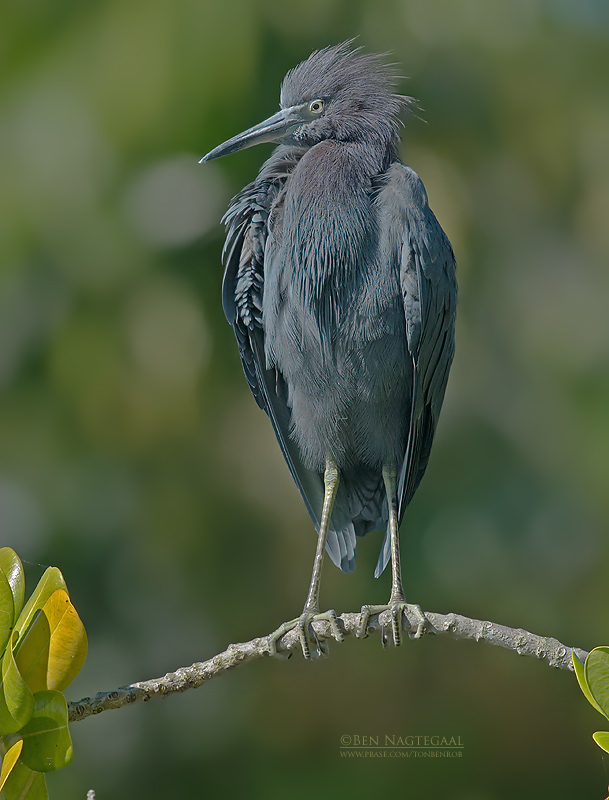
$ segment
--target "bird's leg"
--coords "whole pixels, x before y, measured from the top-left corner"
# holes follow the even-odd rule
[[[393,643],[396,647],[401,644],[402,617],[405,610],[411,611],[417,619],[417,628],[414,638],[421,638],[427,621],[419,605],[406,603],[402,584],[399,539],[397,489],[397,475],[395,467],[384,465],[382,473],[386,492],[388,507],[391,553],[392,582],[390,598],[388,604],[375,606],[367,605],[362,607],[360,625],[356,636],[361,638],[365,637],[370,616],[385,611],[390,611]],[[388,639],[383,625],[382,637],[383,647]]]
[[[276,645],[278,640],[289,630],[297,626],[303,655],[307,659],[327,655],[327,646],[323,640],[319,640],[316,635],[311,623],[317,620],[325,620],[329,621],[333,635],[338,641],[342,641],[344,637],[338,625],[336,613],[332,608],[324,613],[319,613],[319,594],[322,565],[332,511],[338,488],[340,476],[336,463],[328,457],[326,461],[324,476],[324,499],[312,575],[309,589],[303,612],[299,618],[285,623],[269,636],[269,649],[272,655],[277,655]]]

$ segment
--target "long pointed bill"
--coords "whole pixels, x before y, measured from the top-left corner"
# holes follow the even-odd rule
[[[294,106],[280,111],[259,124],[241,133],[218,146],[203,157],[199,163],[203,163],[264,142],[270,142],[279,143],[289,137],[291,133],[305,121],[302,115],[302,106]]]

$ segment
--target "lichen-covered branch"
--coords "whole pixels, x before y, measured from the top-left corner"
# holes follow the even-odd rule
[[[108,692],[100,692],[96,696],[68,704],[70,721],[76,721],[109,709],[119,708],[129,704],[199,687],[211,679],[243,664],[269,655],[268,637],[260,637],[244,643],[230,645],[225,651],[204,662],[181,668],[160,678],[140,682]],[[482,641],[514,651],[520,655],[533,656],[543,660],[553,667],[572,670],[572,651],[583,661],[587,655],[586,651],[564,645],[555,639],[536,635],[521,629],[514,629],[494,623],[472,619],[456,614],[443,614],[426,612],[428,624],[425,633],[435,635],[448,634],[455,638]],[[338,617],[339,626],[345,635],[355,635],[360,623],[360,613],[344,613]],[[301,651],[297,632],[291,629],[278,642],[278,652],[287,654],[292,650]],[[319,639],[331,638],[330,624],[326,621],[315,621],[314,629]],[[376,615],[369,620],[368,633],[379,633],[382,627]],[[405,615],[404,625],[407,630],[416,630],[416,622]]]

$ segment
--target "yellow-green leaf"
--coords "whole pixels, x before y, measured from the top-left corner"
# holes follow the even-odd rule
[[[9,582],[5,575],[0,570],[0,656],[2,655],[10,638],[15,619],[14,610],[14,601],[13,596]]]
[[[6,649],[2,658],[0,684],[0,735],[17,732],[28,722],[34,710],[34,696],[23,680],[16,665],[13,654],[13,646],[17,638],[17,632],[13,631],[12,640]]]
[[[23,679],[32,693],[56,687],[48,687],[47,682],[51,633],[49,621],[43,609],[39,609],[34,616],[32,622],[25,633],[19,640],[14,652],[15,662]]]
[[[66,591],[59,589],[53,593],[43,608],[43,612],[48,619],[51,633],[48,667],[47,685],[48,689],[63,690],[68,686],[83,666],[87,653],[88,644],[85,629]]]
[[[588,686],[585,675],[585,667],[583,662],[576,656],[575,652],[572,652],[572,658],[575,674],[580,687],[585,696],[588,701],[599,713],[603,714],[602,710],[593,697]]]
[[[23,740],[19,739],[8,749],[2,759],[2,764],[0,772],[0,792],[4,786],[20,755],[23,744]]]
[[[58,589],[68,590],[61,572],[57,567],[49,567],[42,576],[36,588],[26,604],[16,622],[16,628],[20,635],[25,632],[32,621],[35,613],[44,606],[49,597]]]
[[[40,772],[48,772],[65,766],[71,762],[73,754],[73,748],[68,728],[68,714],[66,700],[60,691],[42,691],[35,694],[35,709],[29,721],[19,733],[24,742],[20,760],[33,770]]]
[[[46,785],[45,777],[42,773],[33,771],[23,763],[18,762],[11,772],[3,790],[6,800],[49,800]]]
[[[597,647],[589,653],[584,666],[585,681],[595,702],[601,711],[605,716],[609,717],[609,647]]]
[[[609,732],[605,731],[601,731],[593,733],[593,738],[596,743],[600,747],[605,751],[609,753]]]
[[[4,574],[11,588],[14,606],[14,618],[17,619],[23,606],[25,589],[25,581],[23,569],[20,559],[14,551],[8,547],[0,548],[0,572]]]
[[[58,589],[49,598],[42,609],[37,612],[27,630],[18,643],[15,653],[15,659],[22,676],[30,689],[34,693],[48,689],[64,690],[81,669],[87,654],[87,639],[84,627],[66,591]]]

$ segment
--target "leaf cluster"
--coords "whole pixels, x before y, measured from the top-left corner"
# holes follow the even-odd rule
[[[573,652],[573,662],[576,676],[581,689],[589,703],[601,714],[609,719],[609,647],[603,646],[594,649],[589,653],[584,663]],[[609,753],[609,731],[598,731],[593,734],[594,741],[605,751]]]
[[[72,761],[73,749],[68,727],[68,711],[63,691],[80,671],[87,653],[87,639],[85,629],[69,597],[64,579],[59,569],[49,566],[25,606],[25,581],[21,560],[11,548],[0,548],[0,744],[2,759],[0,774],[0,789],[5,800],[48,800],[44,773],[61,768]]]

